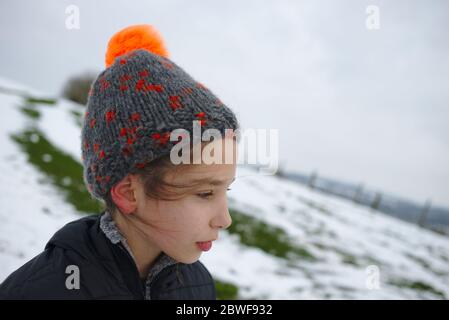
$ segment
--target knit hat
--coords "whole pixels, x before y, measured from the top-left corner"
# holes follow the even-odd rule
[[[98,199],[104,199],[112,186],[122,180],[126,175],[137,171],[153,160],[168,154],[177,141],[170,141],[170,134],[173,130],[183,128],[193,135],[193,121],[199,120],[202,130],[216,128],[224,138],[226,129],[238,129],[239,125],[234,113],[226,106],[206,87],[195,80],[180,67],[168,58],[168,53],[158,32],[151,25],[135,25],[121,30],[110,39],[106,55],[106,69],[99,74],[90,89],[81,135],[82,141],[83,179],[91,195]]]

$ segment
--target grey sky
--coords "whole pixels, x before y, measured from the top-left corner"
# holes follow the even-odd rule
[[[162,33],[173,60],[198,80],[204,83],[238,114],[245,128],[280,128],[280,160],[289,169],[305,172],[316,170],[323,175],[355,182],[363,182],[368,186],[421,201],[429,197],[439,204],[449,205],[449,41],[449,2],[443,1],[266,1],[194,1],[2,1],[0,5],[0,37],[2,44],[0,55],[0,76],[11,78],[52,94],[58,94],[65,80],[71,75],[89,70],[100,71],[104,66],[104,54],[108,39],[116,31],[131,24],[148,23],[155,25]],[[79,5],[81,30],[65,29],[65,8],[71,4]],[[377,5],[380,10],[380,29],[373,31],[365,27],[367,5]]]

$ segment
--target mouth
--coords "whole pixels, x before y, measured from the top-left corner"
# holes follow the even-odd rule
[[[214,240],[208,240],[210,241],[206,241],[196,242],[196,245],[203,251],[208,251],[210,250],[212,246],[212,241]]]

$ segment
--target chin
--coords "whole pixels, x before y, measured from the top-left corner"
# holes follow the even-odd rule
[[[192,264],[196,262],[200,258],[201,254],[200,252],[200,254],[189,256],[184,256],[177,258],[179,259],[173,258],[177,261],[186,264]]]

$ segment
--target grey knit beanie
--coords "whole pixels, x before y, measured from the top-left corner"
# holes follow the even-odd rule
[[[224,137],[226,129],[238,129],[239,125],[234,113],[226,106],[206,87],[195,80],[181,68],[167,58],[168,54],[157,31],[151,25],[136,25],[124,29],[114,35],[109,42],[106,57],[106,69],[100,73],[92,85],[89,96],[81,134],[82,141],[83,179],[92,196],[98,199],[104,199],[112,186],[122,180],[126,175],[137,171],[153,160],[168,154],[176,142],[169,139],[172,130],[182,128],[192,134],[194,120],[200,121],[202,130],[216,128]]]

